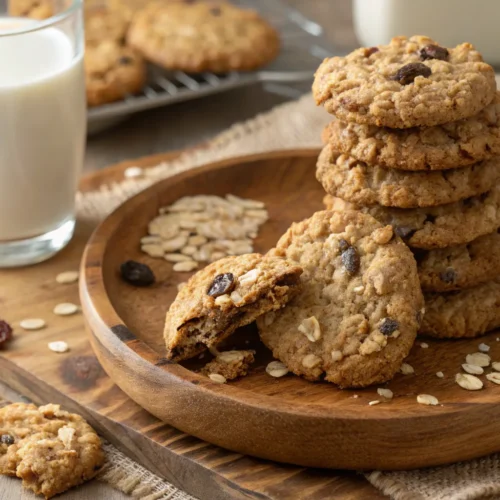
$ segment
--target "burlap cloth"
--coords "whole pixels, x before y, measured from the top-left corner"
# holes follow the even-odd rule
[[[270,150],[321,147],[321,130],[330,118],[322,109],[315,107],[311,96],[307,95],[296,101],[287,103],[244,123],[238,124],[219,135],[202,147],[193,149],[172,162],[162,164],[147,171],[143,177],[130,179],[108,186],[102,186],[98,191],[78,194],[77,202],[80,217],[95,220],[100,220],[126,199],[160,179],[215,160]],[[373,472],[364,475],[370,482],[384,493],[397,500],[466,500],[482,498],[500,498],[500,455],[495,455],[450,466],[405,472]],[[193,498],[152,474],[126,457],[111,445],[105,444],[109,459],[107,468],[101,479],[136,497],[150,500],[154,499],[187,500]]]

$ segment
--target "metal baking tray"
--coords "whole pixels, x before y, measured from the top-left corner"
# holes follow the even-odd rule
[[[89,133],[95,133],[120,121],[132,113],[193,99],[260,82],[284,84],[312,80],[314,72],[323,58],[332,55],[334,48],[325,38],[322,27],[304,16],[296,10],[285,5],[279,0],[232,0],[236,5],[257,10],[279,31],[282,44],[279,56],[270,64],[261,70],[253,72],[231,72],[224,74],[205,73],[189,74],[177,71],[170,72],[149,64],[147,83],[140,94],[126,96],[123,100],[108,104],[89,108],[88,113],[88,123]]]

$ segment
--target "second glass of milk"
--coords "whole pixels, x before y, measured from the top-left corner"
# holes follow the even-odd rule
[[[86,104],[83,59],[84,50],[82,8],[82,0],[73,0],[72,5],[58,8],[54,0],[54,16],[43,21],[12,17],[0,10],[0,268],[31,264],[45,260],[63,248],[72,239],[75,223],[75,194],[82,167],[86,136]]]

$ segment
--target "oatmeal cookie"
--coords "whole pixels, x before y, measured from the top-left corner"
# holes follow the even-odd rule
[[[452,292],[441,294],[425,294],[425,315],[419,333],[425,335],[437,338],[458,338],[477,337],[500,326],[500,283],[497,279],[482,284],[475,287],[456,292]]]
[[[421,36],[393,38],[389,45],[355,50],[345,57],[326,58],[316,72],[313,88],[313,94],[318,105],[324,105],[327,111],[344,121],[396,128],[407,128],[419,126],[432,126],[473,116],[493,100],[496,90],[495,74],[492,67],[482,61],[482,57],[471,44],[466,43],[447,49],[439,46],[432,39]]]
[[[88,106],[94,106],[122,99],[127,95],[139,92],[145,84],[146,74],[146,68],[142,57],[129,48],[121,45],[111,40],[106,40],[94,46],[87,46],[85,56],[86,91]]]
[[[97,44],[105,40],[111,40],[119,43],[123,43],[125,38],[126,32],[129,24],[124,14],[119,9],[110,9],[103,7],[93,7],[85,10],[85,40],[87,45]]]
[[[354,211],[337,212],[323,211],[314,214],[310,219],[293,224],[270,253],[287,259],[303,267],[301,291],[281,310],[269,313],[257,319],[260,336],[273,355],[287,366],[289,370],[312,381],[325,379],[342,387],[361,387],[386,381],[392,378],[411,349],[416,335],[423,303],[414,257],[400,238],[394,236],[392,227],[382,225],[370,216]]]
[[[365,124],[349,123],[335,120],[324,129],[323,140],[331,144],[335,150],[347,154],[369,165],[406,170],[442,170],[459,168],[483,161],[500,154],[500,93],[497,92],[494,101],[476,115],[461,120],[427,128],[392,129]]]
[[[370,214],[382,223],[392,225],[396,233],[404,239],[409,246],[428,250],[469,243],[479,237],[496,231],[500,226],[500,184],[497,184],[493,189],[481,195],[445,205],[435,207],[404,209],[377,205],[366,207],[358,207],[362,212]],[[356,208],[356,206],[339,198],[328,195],[323,200],[328,209],[341,211]]]
[[[500,233],[496,232],[482,236],[465,245],[456,246],[428,251],[415,252],[417,261],[420,283],[424,291],[441,292],[459,290],[475,286],[500,276]]]
[[[228,3],[215,4],[210,2],[153,2],[135,15],[128,34],[128,44],[142,53],[146,59],[167,69],[191,72],[211,71],[220,73],[235,70],[253,70],[271,61],[277,56],[279,49],[279,38],[275,29],[271,26],[254,11],[241,9]]]
[[[411,172],[368,165],[347,155],[335,151],[328,143],[318,157],[316,175],[326,192],[350,202],[361,205],[379,205],[404,208],[427,207],[451,203],[487,192],[500,178],[500,157],[492,158],[478,164],[453,170],[430,172]]]
[[[27,17],[41,20],[49,18],[53,15],[54,11],[52,1],[50,0],[8,0],[8,7],[9,15],[15,17]]]
[[[99,438],[93,429],[80,416],[61,410],[59,405],[49,404],[38,408],[32,404],[15,403],[0,409],[0,473],[20,477],[23,481],[23,486],[48,499],[94,477],[104,463],[104,456]]]
[[[239,327],[251,323],[260,315],[283,307],[297,291],[302,271],[301,267],[282,258],[276,257],[265,257],[255,253],[223,258],[209,265],[194,275],[180,291],[167,313],[164,333],[167,349],[167,358],[178,361],[192,357],[225,339]]]
[[[227,380],[232,380],[241,377],[246,376],[249,370],[250,365],[254,363],[255,359],[254,357],[255,351],[249,350],[235,350],[231,351],[225,351],[221,352],[201,370],[204,375],[217,374],[222,375]]]

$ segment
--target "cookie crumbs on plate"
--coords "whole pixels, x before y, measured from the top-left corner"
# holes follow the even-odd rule
[[[367,404],[371,406],[377,405],[381,403],[379,400],[374,400],[372,401],[371,401]]]
[[[384,388],[378,388],[377,391],[378,395],[379,395],[387,399],[392,399],[393,397],[393,393],[390,389]]]
[[[56,305],[53,311],[55,315],[65,316],[72,315],[78,312],[79,308],[76,304],[70,303],[61,303]]]
[[[69,351],[69,347],[67,343],[63,341],[56,341],[48,343],[48,345],[49,349],[54,352],[59,353],[64,353]]]
[[[400,368],[400,372],[405,375],[414,374],[415,372],[413,367],[407,363],[403,363]]]
[[[438,371],[437,373],[436,371],[436,376],[439,378],[444,378],[444,373],[442,371]]]
[[[480,366],[481,367],[485,367],[489,366],[491,360],[490,356],[484,353],[478,352],[477,353],[473,353],[466,356],[466,363],[472,365]]]
[[[213,373],[212,373],[207,376],[214,382],[220,384],[225,384],[227,381],[225,377],[219,374]]]
[[[127,178],[134,178],[139,177],[143,175],[143,169],[139,167],[135,166],[127,168],[124,172],[124,176]]]
[[[462,364],[462,367],[464,371],[470,374],[476,375],[480,375],[484,373],[484,369],[480,366],[464,363],[466,364]]]
[[[271,361],[266,367],[266,372],[271,376],[275,378],[279,378],[285,376],[289,372],[288,368],[281,362],[279,361]]]
[[[480,379],[473,375],[469,374],[462,374],[460,373],[455,375],[455,380],[458,385],[464,389],[472,391],[475,390],[479,390],[483,388],[483,383]]]
[[[488,344],[480,343],[482,344],[479,344],[478,348],[480,352],[486,353],[490,351],[490,346],[486,345]]]
[[[500,373],[496,372],[494,372],[487,374],[486,377],[488,380],[496,384],[500,385]]]
[[[417,401],[419,404],[426,405],[430,405],[434,406],[439,404],[439,402],[437,398],[431,395],[425,394],[421,394],[417,396]]]
[[[43,319],[39,318],[27,318],[29,319],[25,319],[20,322],[20,327],[24,329],[25,330],[39,330],[45,327],[46,323]]]
[[[79,278],[79,272],[77,271],[68,271],[60,273],[56,276],[56,282],[60,284],[69,284],[77,282]]]
[[[426,349],[430,346],[427,343],[423,342],[421,344],[420,342],[420,346],[422,349]]]

